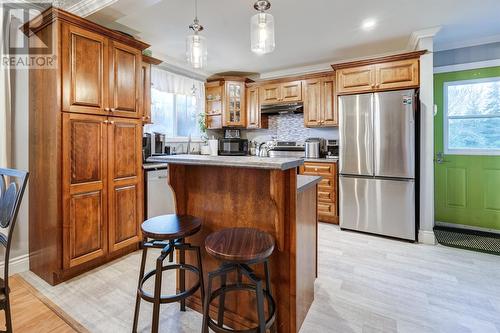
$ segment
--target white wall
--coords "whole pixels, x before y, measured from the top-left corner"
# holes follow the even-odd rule
[[[421,118],[420,177],[420,218],[419,241],[428,244],[435,244],[435,237],[433,232],[434,222],[434,119],[434,106],[433,83],[433,37],[419,39],[417,49],[427,49],[429,52],[421,56],[420,61],[420,82]]]

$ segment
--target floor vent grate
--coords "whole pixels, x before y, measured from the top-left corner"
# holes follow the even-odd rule
[[[498,255],[500,255],[500,235],[491,233],[447,227],[435,226],[434,231],[437,241],[442,245],[475,251],[488,253]]]

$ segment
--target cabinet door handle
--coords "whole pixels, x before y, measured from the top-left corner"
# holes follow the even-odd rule
[[[114,121],[109,121],[110,124],[114,124],[116,122]]]
[[[110,108],[111,113],[112,112],[116,111],[116,109],[114,108]]]
[[[104,124],[108,124],[110,122],[108,120],[104,120],[103,122]]]
[[[104,110],[106,111],[110,111],[110,108],[109,107],[105,107]]]

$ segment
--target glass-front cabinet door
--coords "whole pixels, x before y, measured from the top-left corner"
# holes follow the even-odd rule
[[[230,81],[226,81],[226,100],[224,113],[223,126],[244,127],[246,122],[245,97],[245,82]]]

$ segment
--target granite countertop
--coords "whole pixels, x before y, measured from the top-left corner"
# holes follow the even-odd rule
[[[322,157],[324,158],[304,158],[304,161],[307,162],[316,162],[333,163],[338,162],[339,158],[338,157],[332,158],[326,158]]]
[[[162,162],[149,162],[143,164],[143,169],[146,170],[151,170],[164,169],[168,168],[168,163]]]
[[[310,187],[315,185],[321,181],[322,177],[320,176],[301,175],[297,175],[297,192],[301,192]]]
[[[191,155],[183,154],[181,155],[172,155],[159,157],[155,158],[155,162],[160,160],[164,163],[178,164],[195,165],[217,166],[228,167],[271,169],[286,170],[297,167],[303,164],[303,158],[275,158],[251,156],[219,156],[197,155]]]

